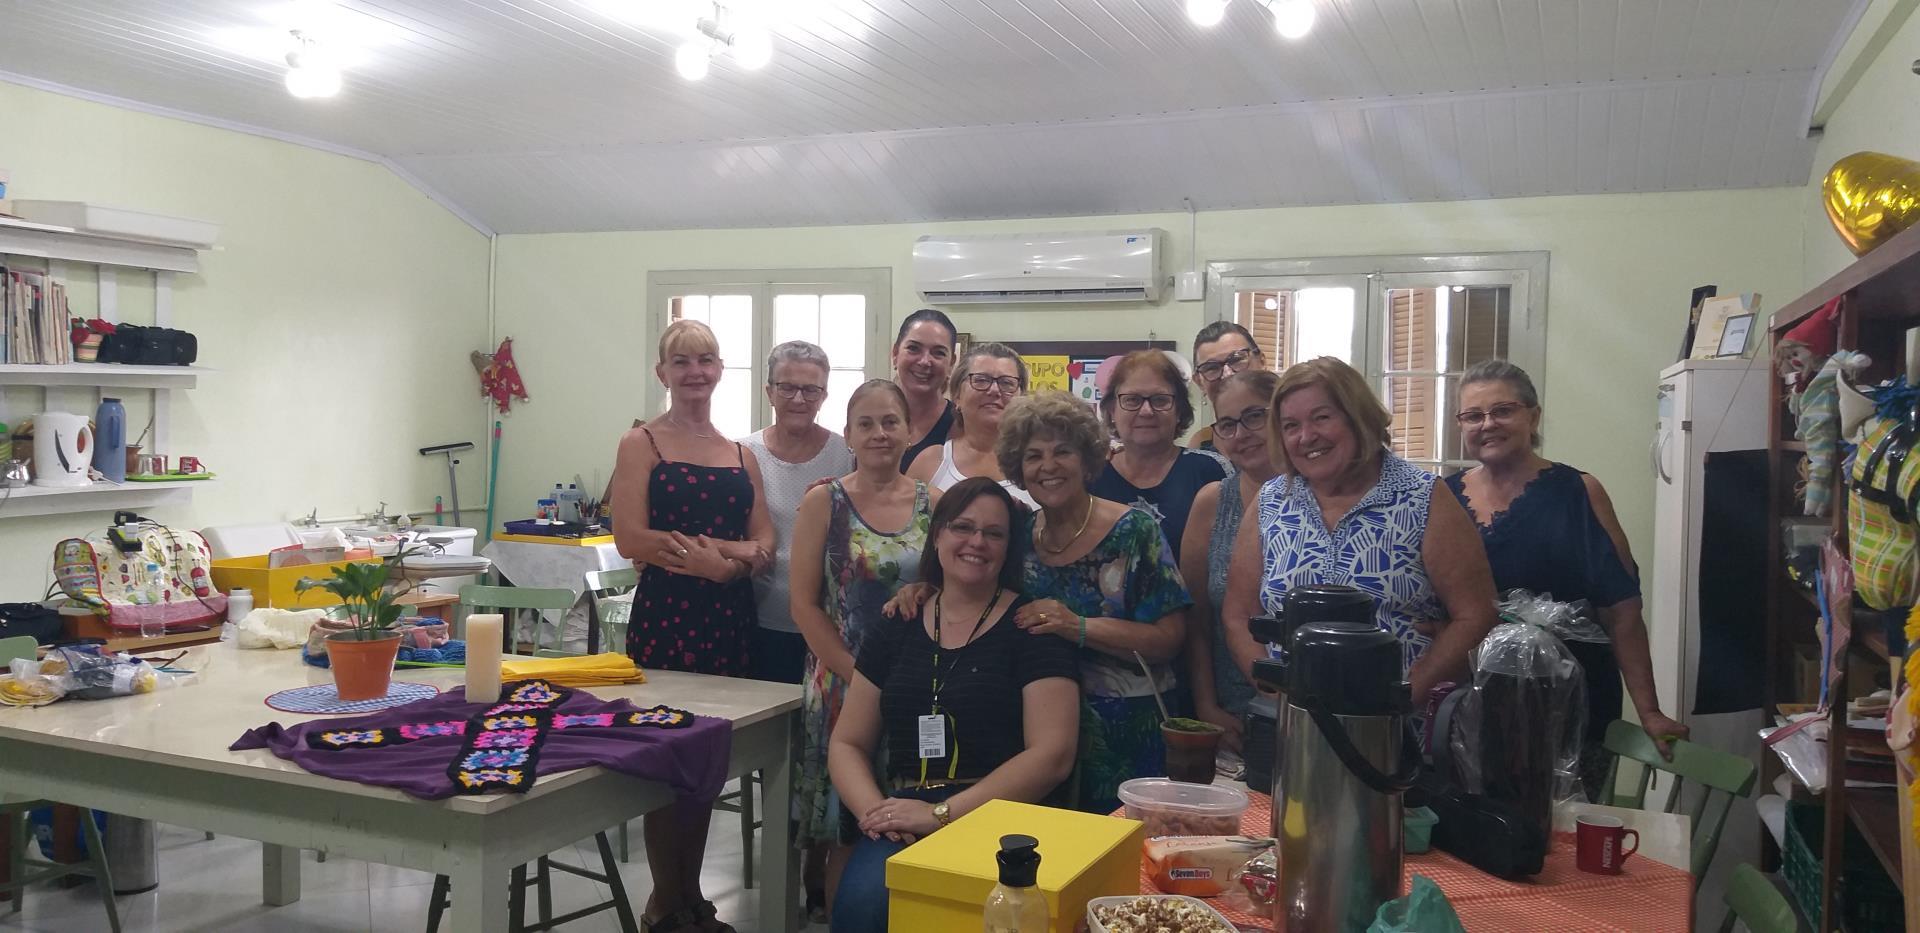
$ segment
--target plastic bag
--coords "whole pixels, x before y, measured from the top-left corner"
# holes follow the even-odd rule
[[[29,673],[51,678],[67,698],[89,700],[151,692],[160,686],[161,676],[149,663],[133,656],[104,653],[93,647],[63,647],[50,650]],[[16,664],[15,675],[21,674],[20,665]]]
[[[1513,589],[1507,591],[1496,605],[1503,619],[1530,623],[1545,629],[1563,640],[1605,644],[1610,644],[1611,637],[1594,619],[1594,611],[1588,601],[1556,602],[1550,593],[1536,594],[1523,589]]]
[[[1471,654],[1472,682],[1453,717],[1447,739],[1451,775],[1446,775],[1464,791],[1512,803],[1543,834],[1550,832],[1553,806],[1560,801],[1584,798],[1579,777],[1579,759],[1586,719],[1586,688],[1582,669],[1551,627],[1566,624],[1578,610],[1530,596],[1522,600],[1529,617],[1545,619],[1547,626],[1512,619],[1495,627]]]
[[[1436,883],[1426,876],[1415,874],[1412,879],[1408,895],[1383,903],[1367,933],[1465,933],[1465,929],[1446,896]]]

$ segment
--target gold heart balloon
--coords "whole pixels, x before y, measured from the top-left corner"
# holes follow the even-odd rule
[[[1847,156],[1835,163],[1822,181],[1823,203],[1831,223],[1856,256],[1863,256],[1920,219],[1920,162],[1876,152],[1864,151]]]

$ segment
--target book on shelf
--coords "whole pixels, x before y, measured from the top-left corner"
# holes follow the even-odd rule
[[[72,344],[69,334],[69,307],[65,284],[40,271],[0,268],[0,338],[0,363],[31,364],[60,364],[73,362]]]

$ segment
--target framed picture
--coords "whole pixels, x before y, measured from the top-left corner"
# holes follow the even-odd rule
[[[965,357],[973,341],[971,332],[957,332],[955,336],[954,359],[958,360]]]
[[[1729,355],[1722,350],[1729,322],[1742,316],[1756,317],[1759,309],[1760,294],[1756,293],[1745,293],[1740,295],[1713,297],[1703,301],[1692,344],[1688,357],[1692,359],[1713,359]],[[1749,319],[1737,335],[1741,342],[1738,346],[1743,347],[1747,336],[1751,332],[1753,322]]]
[[[1751,312],[1728,317],[1725,322],[1717,348],[1716,357],[1723,358],[1744,357],[1755,317]]]

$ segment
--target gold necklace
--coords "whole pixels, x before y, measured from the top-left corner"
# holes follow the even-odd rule
[[[715,435],[701,433],[695,430],[683,422],[674,414],[670,413],[667,419],[676,426],[699,438],[711,439]]]
[[[1049,553],[1056,555],[1062,553],[1073,545],[1085,532],[1090,522],[1093,509],[1092,502],[1092,497],[1089,493],[1086,500],[1086,510],[1079,528],[1068,541],[1057,547],[1047,543],[1045,539],[1045,528],[1041,533],[1041,547]]]

